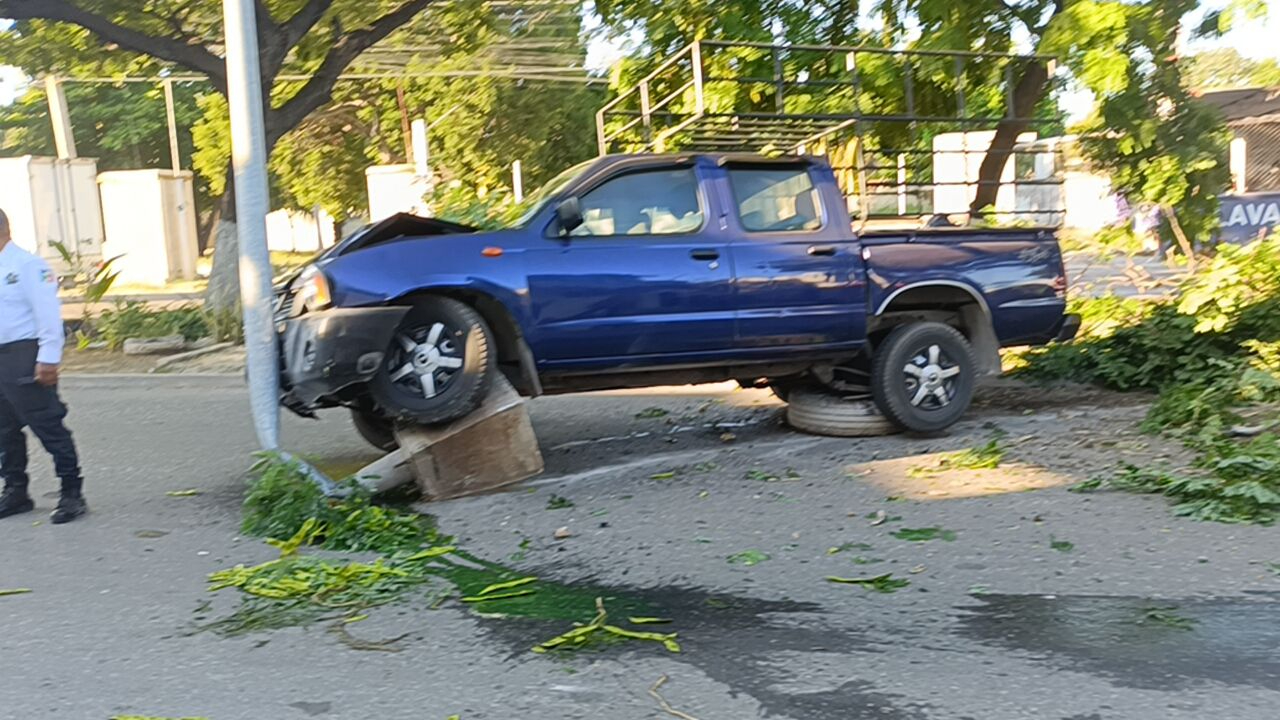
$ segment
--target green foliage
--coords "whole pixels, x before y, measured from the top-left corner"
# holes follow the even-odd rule
[[[909,468],[907,473],[909,477],[921,478],[930,477],[949,470],[971,470],[994,469],[1000,466],[1005,454],[1005,449],[1001,444],[1001,434],[983,445],[944,455],[932,465]]]
[[[1234,47],[1221,47],[1188,56],[1183,62],[1183,76],[1187,86],[1198,91],[1245,88],[1250,87],[1272,87],[1280,85],[1280,62],[1273,58],[1255,60],[1243,56]]]
[[[182,335],[186,340],[191,341],[209,335],[203,312],[198,307],[186,307],[162,310],[151,310],[146,303],[135,301],[124,301],[116,304],[114,308],[102,312],[101,316],[94,320],[92,326],[94,336],[106,342],[109,348],[114,350],[120,348],[128,338],[157,338],[172,335]]]
[[[678,633],[657,633],[628,630],[607,623],[608,614],[603,604],[603,598],[596,598],[597,614],[591,622],[584,625],[579,624],[573,629],[539,644],[532,648],[532,652],[541,654],[553,651],[572,650],[581,649],[595,642],[625,639],[658,642],[669,652],[678,653],[682,651],[677,641]],[[631,619],[634,624],[636,619]]]
[[[1198,520],[1228,523],[1247,523],[1272,524],[1280,515],[1280,456],[1272,439],[1264,454],[1240,454],[1202,460],[1203,470],[1196,474],[1182,475],[1125,464],[1113,475],[1083,483],[1074,489],[1078,492],[1089,492],[1101,489],[1164,495],[1174,500],[1174,514]]]
[[[1079,128],[1084,151],[1093,165],[1109,174],[1113,188],[1136,206],[1163,208],[1160,230],[1165,240],[1173,243],[1180,229],[1191,243],[1206,243],[1217,224],[1217,196],[1229,183],[1226,148],[1230,138],[1217,111],[1195,99],[1185,87],[1178,58],[1177,40],[1184,16],[1197,6],[1193,0],[1149,0],[1140,3],[1091,1],[1073,3],[1051,24],[1041,47],[1064,57],[1078,79],[1099,98],[1096,113]]]
[[[436,541],[437,535],[420,515],[374,504],[369,494],[355,482],[347,482],[347,496],[340,500],[328,498],[296,462],[284,460],[275,454],[265,454],[253,468],[255,476],[243,505],[242,531],[249,535],[268,538],[295,537],[310,523],[319,529],[308,541],[329,550],[350,552],[371,551],[387,554],[416,549]]]
[[[1023,372],[1033,378],[1056,378],[1098,383],[1118,389],[1149,389],[1161,392],[1144,421],[1143,430],[1171,434],[1199,453],[1193,472],[1177,474],[1125,465],[1116,475],[1080,484],[1078,492],[1104,487],[1166,495],[1174,500],[1176,513],[1197,519],[1225,522],[1273,522],[1280,510],[1280,442],[1272,429],[1280,396],[1280,250],[1274,240],[1263,240],[1241,247],[1223,246],[1209,264],[1188,278],[1171,301],[1139,306],[1112,299],[1101,300],[1086,323],[1108,322],[1106,332],[1087,331],[1076,344],[1051,347],[1032,353]],[[1262,433],[1248,441],[1233,437],[1231,427],[1247,422],[1260,426]]]

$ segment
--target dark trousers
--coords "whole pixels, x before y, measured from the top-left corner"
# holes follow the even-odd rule
[[[78,494],[81,490],[82,482],[77,453],[71,434],[64,424],[67,408],[61,401],[55,388],[38,384],[33,380],[37,345],[34,340],[0,345],[0,473],[6,488],[26,490],[28,483],[27,468],[28,462],[27,443],[23,428],[29,428],[53,457],[56,471],[61,480],[63,493]]]

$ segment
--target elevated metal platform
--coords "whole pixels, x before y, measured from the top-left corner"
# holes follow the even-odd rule
[[[1041,63],[1053,74],[1053,60],[1048,56],[923,50],[894,50],[866,46],[790,45],[706,40],[693,43],[663,62],[600,109],[596,115],[598,152],[734,151],[827,156],[835,168],[854,215],[864,222],[889,219],[917,221],[930,215],[966,212],[992,132],[1002,124],[1024,127],[1001,181],[1003,196],[996,215],[1010,221],[1060,224],[1064,211],[1061,194],[1063,159],[1057,147],[1038,142],[1041,132],[1061,125],[1060,117],[1048,116],[1015,117],[1013,95],[1017,79],[1028,64]]]

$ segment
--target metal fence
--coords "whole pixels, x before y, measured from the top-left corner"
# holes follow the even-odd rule
[[[1043,63],[1051,76],[1053,59],[1045,56],[824,45],[784,45],[748,42],[700,41],[687,46],[621,92],[596,113],[598,152],[749,152],[829,156],[855,215],[865,222],[889,218],[916,219],[934,214],[966,212],[990,138],[982,134],[1009,120],[1036,131],[1059,124],[1058,117],[1016,117],[1013,95],[1019,73],[1030,63]],[[1063,216],[1061,151],[1030,138],[1014,146],[1002,177],[997,214],[1010,221],[1060,224]]]

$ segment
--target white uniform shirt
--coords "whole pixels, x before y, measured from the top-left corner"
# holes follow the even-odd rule
[[[0,345],[23,340],[37,340],[39,344],[37,362],[48,364],[60,364],[65,339],[62,320],[57,278],[44,260],[18,247],[14,242],[10,241],[0,250]]]

